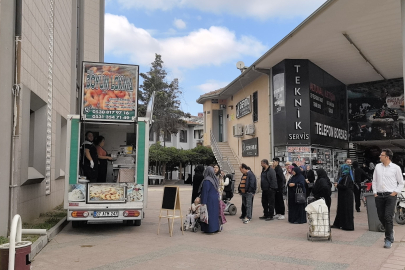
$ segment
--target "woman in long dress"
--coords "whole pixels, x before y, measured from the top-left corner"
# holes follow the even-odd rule
[[[332,185],[330,180],[325,170],[321,168],[317,170],[317,179],[315,182],[312,192],[315,199],[318,200],[322,198],[324,199],[329,211],[330,211],[331,201],[331,189]]]
[[[192,194],[191,203],[194,203],[195,198],[199,196],[200,195],[199,190],[199,189],[204,178],[203,174],[204,170],[204,166],[200,165],[199,165],[194,169],[195,173],[193,179],[192,186],[193,186],[192,190]]]
[[[341,167],[341,176],[337,183],[338,193],[337,212],[335,220],[332,227],[350,231],[354,230],[353,202],[354,198],[353,193],[353,185],[354,187],[353,178],[353,174],[350,166],[344,163]],[[348,175],[352,176],[347,181],[345,185],[346,176]]]
[[[210,166],[205,169],[204,174],[204,179],[202,183],[201,192],[201,204],[206,205],[208,214],[208,224],[201,222],[201,229],[203,232],[210,233],[218,232],[220,229],[220,224],[219,219],[220,215],[219,210],[219,195],[218,191],[219,185],[217,177],[215,175],[213,167]]]
[[[299,224],[306,223],[305,203],[301,204],[297,204],[295,200],[295,195],[297,188],[301,188],[303,193],[305,194],[305,179],[301,172],[300,168],[294,167],[292,171],[292,175],[293,175],[290,179],[288,183],[288,210],[289,208],[288,220],[290,223]]]
[[[98,136],[95,141],[95,143],[97,151],[99,164],[98,167],[98,175],[97,182],[103,183],[107,182],[106,180],[108,164],[108,160],[112,160],[111,156],[108,154],[104,148],[105,142],[105,138],[102,136]]]

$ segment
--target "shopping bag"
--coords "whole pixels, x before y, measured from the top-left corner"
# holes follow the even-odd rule
[[[208,213],[207,206],[205,205],[201,205],[200,208],[200,221],[205,223],[208,224]]]
[[[298,187],[296,190],[295,197],[295,202],[298,204],[305,204],[306,200],[306,194],[304,193],[303,192],[302,188]]]

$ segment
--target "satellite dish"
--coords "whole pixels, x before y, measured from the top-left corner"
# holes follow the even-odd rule
[[[236,64],[236,65],[238,69],[242,69],[246,66],[245,65],[243,61],[238,61]]]

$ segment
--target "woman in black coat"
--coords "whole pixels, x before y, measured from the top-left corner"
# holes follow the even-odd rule
[[[312,190],[313,195],[316,200],[318,200],[322,198],[324,199],[330,213],[331,199],[331,191],[332,185],[330,180],[325,170],[323,169],[318,169],[317,172],[317,179]]]
[[[306,165],[306,169],[304,171],[304,175],[306,183],[306,197],[308,198],[312,191],[313,186],[315,181],[315,174],[313,170],[312,170],[310,165]]]
[[[306,223],[306,214],[305,209],[306,203],[301,204],[297,204],[295,200],[295,194],[298,188],[302,189],[302,190],[305,195],[305,179],[301,172],[300,168],[294,167],[292,171],[293,175],[288,182],[288,207],[289,211],[288,216],[288,220],[290,223],[299,224]]]
[[[352,164],[354,171],[354,187],[353,191],[355,199],[355,207],[357,212],[360,212],[360,208],[361,204],[360,200],[361,190],[361,182],[362,182],[367,179],[369,179],[369,177],[364,171],[362,168],[359,168],[359,165],[357,161],[354,161]]]
[[[354,183],[353,178],[354,178],[353,174],[352,169],[349,165],[343,164],[340,169],[341,173],[341,176],[337,183],[338,193],[337,213],[332,228],[340,228],[343,230],[354,231],[353,200],[353,189]]]
[[[193,180],[192,187],[193,185],[192,194],[191,203],[194,203],[195,198],[199,196],[200,194],[198,191],[202,182],[204,179],[203,173],[204,171],[204,166],[200,165],[199,165],[193,170],[195,171],[195,175],[193,176]]]

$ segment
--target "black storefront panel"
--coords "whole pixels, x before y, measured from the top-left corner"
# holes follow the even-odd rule
[[[286,117],[285,122],[287,135],[286,144],[290,144],[297,145],[310,143],[310,112],[309,89],[309,79],[308,60],[285,60],[286,110]]]
[[[285,77],[285,62],[283,61],[278,64],[272,68],[272,86],[273,104],[271,104],[272,108],[273,116],[273,141],[274,145],[283,145],[286,143],[286,139],[287,135],[285,122],[286,120],[286,100]]]

